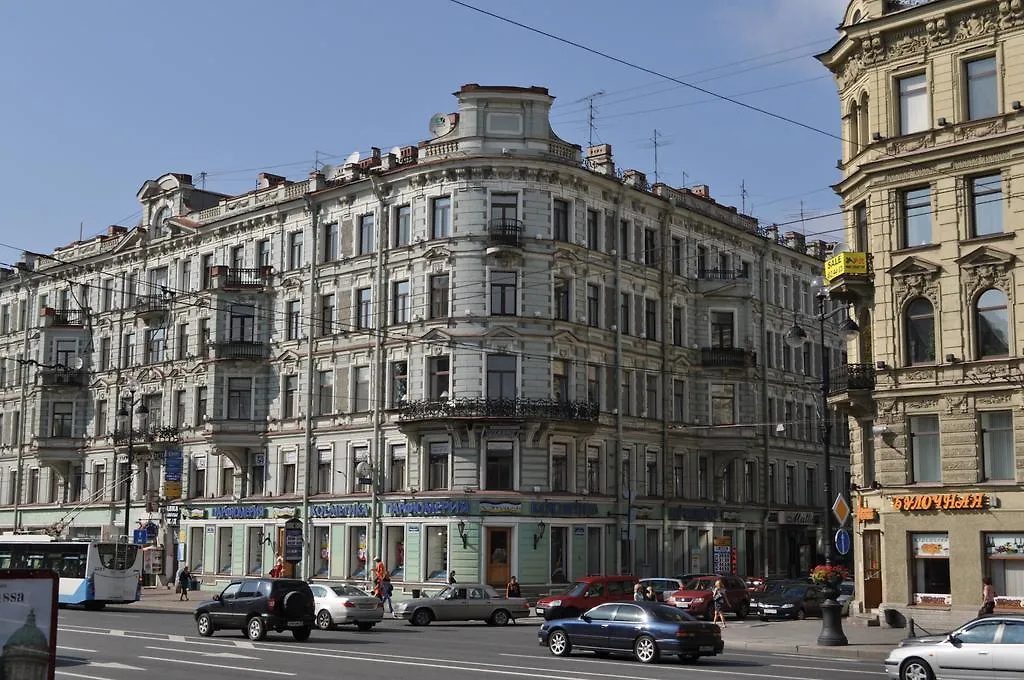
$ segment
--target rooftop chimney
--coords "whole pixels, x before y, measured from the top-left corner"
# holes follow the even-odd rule
[[[711,199],[709,186],[705,184],[701,184],[699,185],[695,185],[689,189],[695,195],[704,198]]]
[[[257,189],[265,189],[273,187],[286,182],[286,178],[282,176],[264,172],[258,175]]]
[[[586,154],[586,166],[593,171],[608,175],[614,175],[615,169],[612,153],[612,148],[610,144],[599,144],[588,148]]]

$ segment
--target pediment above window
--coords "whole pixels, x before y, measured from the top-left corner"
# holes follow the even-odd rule
[[[974,268],[987,266],[1005,270],[1011,268],[1015,259],[1015,255],[990,246],[981,246],[955,260],[962,268]]]
[[[284,363],[298,363],[299,359],[299,355],[293,350],[290,349],[283,352],[277,356],[276,361]]]
[[[927,260],[914,256],[910,256],[892,267],[888,270],[889,276],[896,277],[921,276],[932,277],[936,276],[942,271],[940,266]]]
[[[982,246],[956,259],[962,270],[962,283],[964,291],[968,299],[973,299],[979,292],[989,288],[999,288],[1009,296],[1012,287],[1009,280],[1009,274],[1012,269],[1015,259],[1014,255],[990,246]]]
[[[938,284],[941,267],[929,261],[915,256],[911,256],[903,260],[889,269],[888,273],[893,279],[894,302],[901,308],[910,298],[923,297],[929,299],[934,305],[938,305],[939,299],[939,289]]]
[[[439,246],[434,246],[426,250],[422,258],[428,261],[435,260],[443,260],[450,261],[452,258],[452,252],[447,248]]]

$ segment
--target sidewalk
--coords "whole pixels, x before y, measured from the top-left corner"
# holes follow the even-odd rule
[[[810,619],[802,621],[782,621],[762,622],[756,619],[749,619],[743,622],[728,621],[723,633],[726,651],[747,650],[756,650],[834,658],[838,657],[865,660],[883,661],[907,634],[906,630],[868,626],[849,618],[843,618],[843,630],[849,642],[848,646],[832,647],[817,645],[817,639],[822,627],[821,619]]]

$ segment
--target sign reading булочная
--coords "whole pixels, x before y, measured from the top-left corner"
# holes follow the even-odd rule
[[[892,496],[891,501],[893,509],[898,511],[909,512],[940,510],[975,510],[989,508],[990,500],[989,494],[979,493],[970,494],[925,494]]]

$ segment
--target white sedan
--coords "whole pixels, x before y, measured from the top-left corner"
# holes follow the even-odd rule
[[[341,625],[355,625],[360,630],[368,631],[383,619],[383,603],[377,598],[356,587],[344,585],[331,585],[311,584],[311,589],[314,595],[315,609],[315,623],[320,630],[329,630]]]
[[[895,680],[924,680],[999,679],[1020,677],[1024,662],[1024,615],[1006,614],[974,619],[952,633],[904,639],[890,654],[884,663],[887,676]]]

